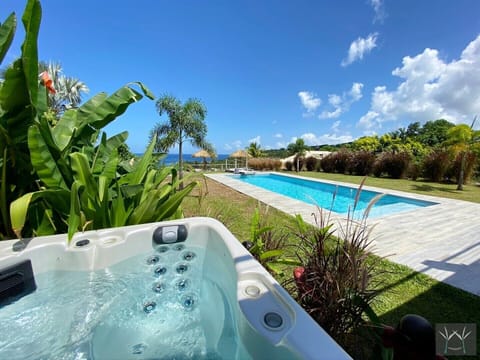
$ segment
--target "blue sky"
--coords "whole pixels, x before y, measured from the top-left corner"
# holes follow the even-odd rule
[[[84,1],[43,0],[43,17],[39,39],[39,57],[43,60],[59,61],[67,75],[79,78],[89,86],[90,92],[85,98],[103,91],[111,93],[128,82],[141,80],[157,96],[171,94],[184,101],[191,97],[200,99],[207,107],[208,138],[219,154],[230,153],[255,141],[266,149],[285,147],[300,136],[310,145],[348,142],[364,135],[382,134],[413,122],[445,118],[454,122],[470,122],[475,114],[480,114],[480,0],[321,0],[264,0],[232,1],[195,0],[161,1],[148,0]],[[168,120],[156,113],[154,101],[143,99],[107,128],[108,135],[129,130],[128,144],[134,152],[143,152],[148,141],[149,132],[156,123]],[[0,15],[2,22],[12,10],[21,15],[25,2],[17,0],[3,0]],[[18,57],[23,36],[20,23],[14,43],[3,65]],[[187,145],[186,153],[198,150]]]

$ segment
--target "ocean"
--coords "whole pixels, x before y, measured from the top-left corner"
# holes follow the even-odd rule
[[[178,155],[179,154],[167,154],[167,155],[162,161],[164,165],[173,165],[177,164],[179,160]],[[183,154],[183,160],[184,162],[193,163],[199,163],[197,164],[203,163],[203,158],[196,158],[192,157],[192,154]],[[217,156],[216,161],[221,161],[227,159],[229,156],[229,154],[220,154],[218,155]],[[212,159],[208,158],[207,157],[207,162],[210,163]]]

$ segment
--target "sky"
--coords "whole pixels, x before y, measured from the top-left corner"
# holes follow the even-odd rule
[[[39,39],[39,59],[60,62],[66,75],[81,79],[90,89],[84,100],[100,92],[111,93],[129,82],[141,80],[156,96],[173,95],[183,102],[190,98],[200,99],[207,108],[207,138],[214,146],[218,154],[227,154],[256,142],[264,149],[280,149],[302,137],[307,145],[334,144],[348,142],[363,136],[389,132],[417,121],[421,123],[441,118],[457,123],[470,123],[475,115],[480,115],[480,0],[243,0],[135,0],[86,0],[80,1],[42,0],[43,13]],[[168,121],[168,117],[158,115],[154,101],[144,98],[106,128],[109,137],[126,130],[130,133],[127,142],[133,152],[143,152],[148,144],[150,131],[156,124]],[[0,6],[0,23],[14,10],[20,18],[27,1],[3,0]],[[24,33],[20,21],[14,42],[2,65],[6,65],[19,56]],[[199,149],[186,144],[184,153],[192,153]]]

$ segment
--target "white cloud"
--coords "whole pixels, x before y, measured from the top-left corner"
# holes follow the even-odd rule
[[[273,135],[273,137],[281,139],[282,137],[283,139],[283,135],[281,133],[277,133]]]
[[[304,116],[312,116],[314,112],[321,104],[321,99],[317,97],[314,93],[306,91],[301,91],[297,94],[300,98],[302,105],[306,110],[306,113],[304,113]]]
[[[376,43],[378,37],[378,33],[372,33],[367,36],[367,38],[363,38],[359,37],[354,41],[351,44],[349,48],[348,55],[346,59],[342,60],[341,65],[343,66],[347,66],[356,61],[363,59],[364,55],[369,53],[377,46]]]
[[[261,144],[261,136],[259,135],[253,138],[248,140],[248,144],[253,143]]]
[[[373,90],[370,110],[360,119],[358,126],[366,130],[370,131],[380,128],[383,122],[405,119],[422,122],[442,118],[455,122],[469,122],[474,115],[480,113],[480,35],[463,50],[459,59],[446,62],[440,58],[437,50],[427,48],[421,53],[413,57],[407,56],[403,58],[402,66],[392,70],[392,75],[404,79],[396,89],[389,91],[386,86],[378,86]]]
[[[328,144],[332,145],[337,144],[353,141],[353,137],[348,134],[341,135],[329,134],[324,134],[319,136],[312,133],[306,133],[300,136],[305,142],[305,144],[310,146],[317,145]],[[296,139],[291,142],[296,142]]]
[[[373,23],[379,22],[382,23],[385,19],[387,15],[385,11],[384,6],[383,0],[370,0],[370,5],[371,5],[373,9],[375,14],[374,16]]]
[[[234,150],[242,148],[242,141],[240,140],[236,140],[230,143],[224,144],[224,149],[227,150]]]
[[[339,127],[341,123],[341,122],[342,121],[338,120],[334,122],[331,127],[332,131],[337,132],[339,131]]]
[[[334,109],[332,111],[328,111],[324,110],[318,117],[322,119],[326,118],[329,119],[338,118],[342,114],[348,111],[351,105],[362,98],[363,83],[353,83],[351,89],[340,96],[336,94],[328,94],[328,100],[329,104],[333,106]]]

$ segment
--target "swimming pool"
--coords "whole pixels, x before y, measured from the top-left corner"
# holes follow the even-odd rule
[[[69,245],[63,235],[0,242],[0,350],[0,359],[183,359],[215,360],[226,359],[351,359],[326,333],[252,257],[233,235],[218,221],[207,218],[192,218],[166,222],[92,231],[76,234]],[[24,263],[31,264],[29,272]],[[34,292],[23,293],[24,288]],[[18,290],[20,295],[11,295]]]
[[[253,185],[311,204],[315,205],[342,215],[346,215],[353,210],[353,205],[357,192],[357,188],[338,185],[323,182],[316,180],[312,180],[278,174],[271,173],[267,174],[260,174],[245,176],[235,176],[235,178],[243,182]],[[382,197],[376,203],[370,211],[369,218],[375,218],[383,216],[411,210],[437,204],[433,202],[387,194]],[[355,213],[351,214],[356,218],[362,217],[370,202],[379,193],[363,189],[356,207]]]

